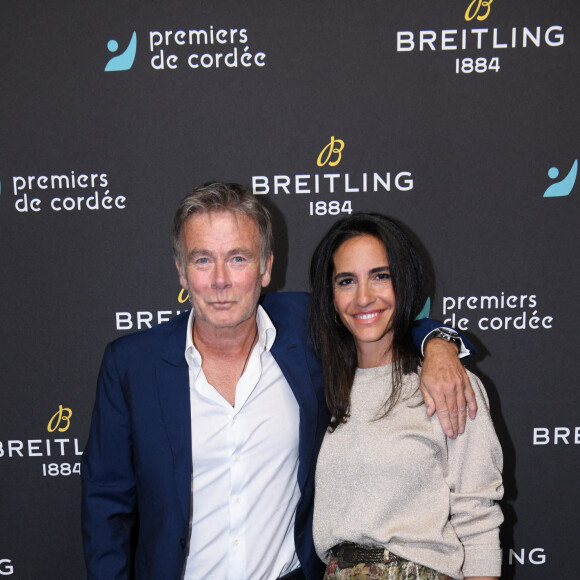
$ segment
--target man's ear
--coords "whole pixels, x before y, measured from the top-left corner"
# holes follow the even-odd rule
[[[178,273],[180,284],[184,290],[188,291],[188,287],[183,268],[182,267],[178,260],[175,260],[175,265],[178,272]]]
[[[261,286],[264,288],[268,286],[271,280],[271,275],[274,257],[272,252],[266,260],[265,267],[264,271],[261,278]]]

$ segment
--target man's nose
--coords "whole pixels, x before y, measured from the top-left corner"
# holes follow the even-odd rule
[[[214,274],[213,279],[212,286],[217,289],[222,289],[228,287],[230,284],[229,272],[226,263],[218,259],[215,264],[214,269]]]

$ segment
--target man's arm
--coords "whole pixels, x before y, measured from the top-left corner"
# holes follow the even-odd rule
[[[461,349],[453,343],[439,338],[431,338],[425,345],[425,341],[431,333],[439,328],[443,328],[441,324],[431,319],[422,319],[415,322],[413,329],[413,338],[416,346],[424,356],[420,386],[427,408],[427,415],[432,416],[436,411],[443,429],[448,437],[453,438],[464,432],[466,419],[466,407],[469,412],[469,416],[474,419],[477,411],[477,405],[472,387],[459,357],[467,356],[476,349],[461,335]]]
[[[99,580],[105,578],[123,580],[131,577],[131,545],[136,516],[136,490],[131,455],[131,440],[128,409],[122,391],[110,344],[105,353],[99,377],[96,401],[92,418],[89,438],[82,459],[82,499],[81,514],[84,552],[89,580]]]

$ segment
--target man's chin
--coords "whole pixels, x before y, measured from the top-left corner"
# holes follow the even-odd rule
[[[246,316],[240,316],[240,314],[234,315],[236,313],[224,311],[223,313],[215,312],[209,317],[201,317],[201,321],[211,327],[218,328],[233,328],[241,324],[250,318]]]

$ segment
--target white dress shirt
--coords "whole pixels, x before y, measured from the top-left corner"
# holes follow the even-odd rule
[[[189,319],[185,355],[189,369],[193,470],[189,549],[183,580],[270,580],[295,569],[299,565],[294,546],[294,524],[296,508],[300,495],[297,481],[299,425],[299,407],[290,387],[270,351],[277,332],[265,311],[259,305],[257,315],[258,339],[236,388],[234,406],[230,405],[207,381],[201,366],[201,356],[192,342],[193,309]]]

